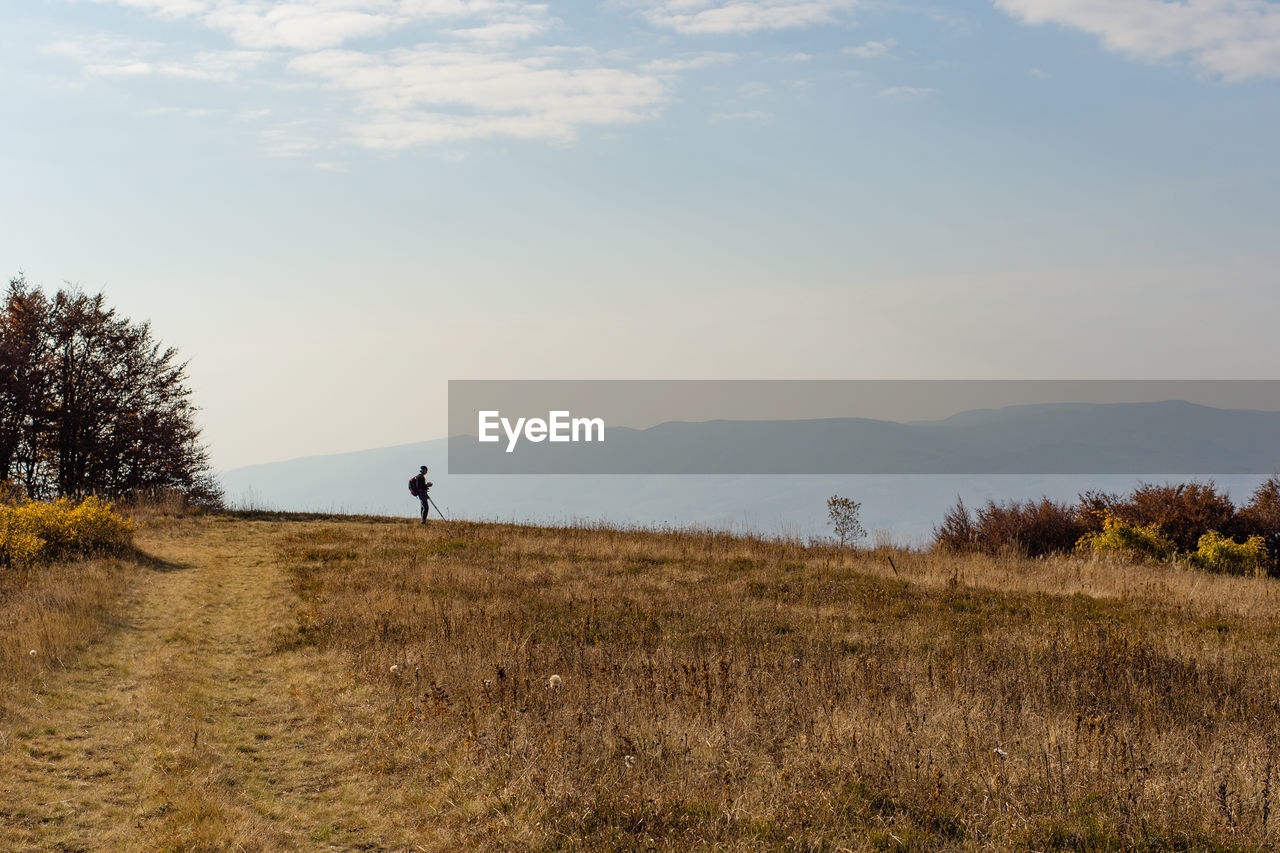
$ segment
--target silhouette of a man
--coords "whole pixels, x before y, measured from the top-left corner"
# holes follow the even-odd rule
[[[414,479],[416,487],[416,495],[420,501],[421,507],[421,523],[426,524],[428,518],[430,505],[429,488],[434,484],[426,480],[426,475],[428,472],[428,467],[424,465],[420,467],[420,472]]]

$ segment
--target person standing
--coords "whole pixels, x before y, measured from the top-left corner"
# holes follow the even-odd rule
[[[410,493],[419,499],[421,506],[421,523],[426,524],[428,519],[430,504],[429,490],[433,483],[426,480],[428,466],[422,465],[418,474],[410,480]]]

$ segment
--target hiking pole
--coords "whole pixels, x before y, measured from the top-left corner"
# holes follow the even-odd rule
[[[440,515],[442,519],[447,520],[443,513],[436,504],[428,493],[427,498],[430,503],[436,510]]]

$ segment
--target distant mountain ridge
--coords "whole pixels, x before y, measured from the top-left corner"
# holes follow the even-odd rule
[[[1063,404],[1029,405],[963,412],[940,421],[899,422],[859,418],[742,421],[668,422],[646,429],[608,428],[603,444],[521,443],[509,454],[505,441],[482,445],[472,437],[460,437],[449,445],[450,471],[468,473],[671,474],[954,474],[977,475],[1008,474],[1193,473],[1249,474],[1272,470],[1280,459],[1280,412],[1221,409],[1179,401],[1149,403]]]
[[[782,534],[812,535],[824,532],[825,498],[835,492],[862,500],[868,529],[887,529],[900,538],[923,540],[958,494],[971,503],[1045,495],[1069,501],[1088,487],[1124,491],[1140,481],[1215,474],[1220,484],[1243,496],[1263,477],[1280,468],[1280,413],[1217,409],[1178,401],[1144,404],[1058,404],[963,412],[943,420],[912,423],[855,419],[756,422],[730,421],[655,426],[647,447],[639,440],[629,446],[644,453],[687,438],[691,445],[677,458],[692,471],[705,464],[696,454],[723,453],[717,464],[726,465],[735,454],[769,453],[749,443],[779,435],[832,436],[845,441],[852,421],[863,441],[872,435],[897,464],[912,452],[938,469],[948,453],[960,448],[969,464],[1000,447],[1019,460],[1050,439],[1070,453],[1080,446],[1096,460],[1101,440],[1136,459],[1167,460],[1177,453],[1225,459],[1229,467],[1153,467],[1141,476],[1106,470],[1077,473],[952,470],[932,474],[874,471],[859,475],[831,473],[830,466],[799,475],[710,473],[692,477],[657,474],[507,476],[503,475],[460,475],[446,471],[449,443],[446,439],[242,467],[222,475],[229,502],[266,508],[414,515],[418,504],[407,492],[407,481],[421,463],[430,465],[436,500],[447,513],[461,517],[548,522],[599,520],[621,524],[707,525]],[[946,440],[922,445],[920,437],[944,436]],[[1127,413],[1114,407],[1138,407]],[[1198,450],[1189,440],[1204,442]]]

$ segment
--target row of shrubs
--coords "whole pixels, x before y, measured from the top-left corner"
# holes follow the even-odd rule
[[[1094,491],[1083,493],[1074,504],[1058,502],[1045,497],[1028,501],[989,502],[973,510],[959,499],[934,530],[935,545],[941,549],[979,551],[989,553],[1014,552],[1032,556],[1078,552],[1111,553],[1139,560],[1181,560],[1215,572],[1280,574],[1280,476],[1273,476],[1259,486],[1240,508],[1213,481],[1172,484],[1141,484],[1126,496]]]
[[[0,566],[14,568],[66,557],[126,550],[132,543],[135,530],[132,522],[115,512],[109,504],[90,496],[79,503],[63,498],[55,502],[25,501],[14,503],[0,503]]]

